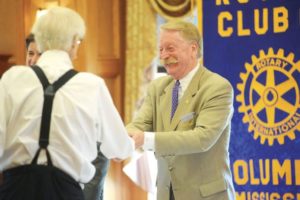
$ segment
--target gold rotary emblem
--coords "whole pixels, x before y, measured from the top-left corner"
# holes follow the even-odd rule
[[[262,49],[259,53],[259,58],[252,54],[252,64],[245,63],[246,73],[240,73],[240,77],[243,83],[237,83],[237,89],[241,92],[236,96],[236,100],[241,103],[238,110],[239,112],[244,114],[243,119],[243,123],[249,123],[248,130],[250,132],[254,132],[253,138],[257,140],[260,136],[260,143],[264,145],[267,139],[269,147],[274,144],[274,140],[277,140],[280,145],[284,144],[286,135],[290,140],[294,140],[296,137],[295,130],[300,131],[300,98],[299,94],[300,76],[300,61],[294,63],[294,54],[290,53],[285,58],[283,49],[279,49],[276,54],[272,48],[270,48],[266,54]]]

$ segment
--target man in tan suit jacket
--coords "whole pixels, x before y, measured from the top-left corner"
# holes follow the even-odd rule
[[[154,151],[158,162],[157,191],[157,200],[234,200],[235,196],[229,162],[229,154],[228,150],[230,135],[230,123],[233,111],[233,90],[231,84],[225,79],[219,75],[210,71],[199,63],[201,48],[201,40],[198,30],[193,24],[186,22],[171,22],[161,26],[160,41],[160,58],[169,75],[155,80],[150,85],[145,100],[135,119],[127,127],[129,133],[136,143],[136,147]],[[172,117],[172,98],[179,101],[176,111]],[[173,94],[174,86],[177,79],[180,83],[178,96]]]

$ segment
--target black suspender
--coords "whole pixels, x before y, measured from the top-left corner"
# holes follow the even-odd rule
[[[47,147],[49,143],[49,134],[51,118],[52,109],[53,101],[56,91],[75,75],[79,72],[72,69],[68,71],[63,75],[55,82],[53,84],[49,84],[49,82],[47,78],[41,68],[37,66],[33,66],[31,67],[38,77],[43,87],[44,93],[44,101],[42,113],[41,127],[40,129],[39,148],[35,155],[34,159],[32,160],[31,164],[37,164],[38,157],[41,150],[44,149],[46,152],[47,159],[48,165],[53,166],[50,154],[47,148]]]

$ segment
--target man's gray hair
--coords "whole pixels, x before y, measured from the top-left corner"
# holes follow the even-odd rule
[[[39,52],[43,52],[47,50],[55,50],[53,49],[60,50],[69,51],[73,45],[74,39],[80,40],[84,38],[85,32],[85,25],[84,21],[80,15],[76,12],[68,8],[62,7],[55,7],[50,9],[46,14],[39,17],[35,22],[32,29],[32,33],[34,34],[37,46]]]

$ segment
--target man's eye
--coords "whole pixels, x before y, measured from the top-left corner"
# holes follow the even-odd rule
[[[169,51],[173,51],[175,49],[172,47],[168,47],[167,50]]]

